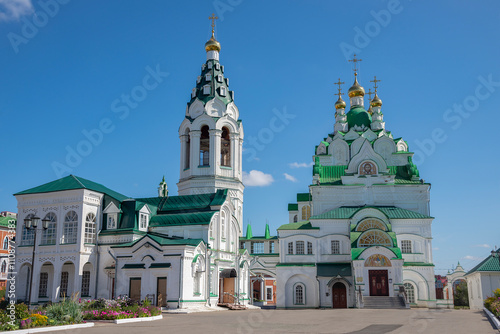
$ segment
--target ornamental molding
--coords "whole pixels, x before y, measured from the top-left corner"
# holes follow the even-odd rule
[[[53,264],[54,264],[56,260],[55,257],[39,257],[38,261],[41,263],[49,261],[50,262]]]
[[[68,260],[70,260],[74,262],[76,262],[76,256],[61,256],[59,259],[60,261],[64,263],[65,262]]]
[[[76,210],[80,208],[80,205],[78,204],[73,204],[75,205],[71,205],[63,206],[63,209],[66,211],[70,209],[76,209]]]
[[[54,206],[52,207],[46,207],[42,208],[43,213],[44,212],[53,211],[58,211],[58,207]]]

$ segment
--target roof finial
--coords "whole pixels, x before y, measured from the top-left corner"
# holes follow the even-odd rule
[[[369,96],[369,100],[371,100],[371,95],[375,93],[371,91],[371,89],[369,89],[369,91],[367,93]]]
[[[212,28],[212,37],[214,37],[215,19],[216,21],[218,18],[213,12],[212,14],[209,18],[209,20],[212,20],[211,26]]]
[[[338,87],[338,89],[337,87],[338,93],[334,94],[339,96],[337,97],[341,98],[341,95],[343,95],[343,93],[341,93],[341,85],[345,84],[345,82],[341,82],[340,78],[339,77],[338,82],[333,83],[339,86]]]
[[[346,105],[346,104],[340,96],[344,94],[341,91],[341,85],[345,83],[346,82],[341,82],[340,78],[339,77],[338,82],[333,83],[337,85],[338,85],[338,93],[334,95],[338,95],[339,98],[335,104],[335,108],[338,109],[345,109]]]
[[[347,61],[352,62],[353,62],[354,67],[353,70],[355,73],[354,72],[355,77],[357,77],[357,73],[358,69],[357,64],[358,62],[362,61],[362,59],[358,59],[356,58],[356,54],[354,54],[353,57],[353,59]]]
[[[377,90],[378,88],[377,83],[381,81],[382,80],[377,80],[376,76],[374,76],[374,79],[375,80],[369,81],[374,83],[374,90],[375,94],[377,94]]]

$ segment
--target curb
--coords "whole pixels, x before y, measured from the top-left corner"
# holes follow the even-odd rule
[[[163,318],[162,314],[157,316],[149,317],[132,318],[120,319],[114,320],[114,323],[117,324],[130,323],[137,322],[150,321],[159,320]]]
[[[500,322],[490,311],[485,308],[483,308],[484,311],[487,315],[498,331],[499,328],[500,330]]]
[[[0,332],[0,334],[25,334],[30,333],[49,332],[61,330],[66,330],[91,327],[95,326],[93,322],[89,322],[85,323],[72,325],[52,326],[46,327],[31,328],[27,329],[10,331],[6,331]]]

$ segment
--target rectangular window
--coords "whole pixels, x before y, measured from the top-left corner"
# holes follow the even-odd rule
[[[140,228],[142,229],[146,229],[147,227],[147,215],[145,214],[140,214]]]
[[[275,242],[273,241],[271,241],[269,245],[270,249],[270,253],[275,253]]]
[[[226,89],[225,87],[220,87],[219,89],[221,97],[222,96],[226,96]]]
[[[51,223],[48,224],[48,229],[43,231],[42,237],[42,241],[41,243],[46,245],[51,244],[55,244],[56,242],[56,224],[51,222]]]
[[[67,272],[62,272],[61,275],[60,293],[60,297],[67,297],[68,289],[69,273]]]
[[[83,271],[82,278],[82,283],[81,294],[83,297],[87,297],[89,296],[90,286],[90,271]]]
[[[40,279],[38,296],[39,298],[43,297],[47,297],[48,278],[48,273],[44,272],[41,272],[40,275]]]
[[[301,285],[297,285],[295,288],[295,304],[304,304],[304,287]]]
[[[205,77],[206,82],[207,81],[211,81],[212,77],[211,74],[206,74]]]
[[[331,243],[331,253],[334,254],[340,254],[340,241],[336,240],[332,240]]]
[[[313,246],[311,242],[308,242],[307,245],[307,254],[313,254]]]
[[[288,254],[292,254],[294,253],[293,246],[293,242],[289,242],[288,245]]]
[[[211,91],[211,87],[208,85],[207,85],[203,87],[203,94],[205,95],[209,95]]]
[[[23,227],[21,240],[21,244],[24,245],[33,245],[34,241],[34,230],[32,229],[27,230],[24,224]]]
[[[243,241],[241,241],[240,244],[240,249],[246,249],[246,243]]]
[[[272,301],[273,299],[273,288],[271,287],[266,287],[266,300],[268,301]]]
[[[64,223],[63,234],[62,243],[76,243],[77,241],[77,222],[66,222]]]
[[[264,242],[252,242],[251,245],[251,253],[254,254],[260,254],[264,253]]]
[[[296,244],[296,254],[305,254],[304,251],[305,253],[304,245],[304,241],[297,241]]]
[[[412,253],[411,241],[409,240],[402,240],[401,243],[401,247],[402,253]]]

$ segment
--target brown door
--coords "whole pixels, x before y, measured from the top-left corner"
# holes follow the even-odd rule
[[[338,282],[334,284],[332,288],[333,308],[347,308],[347,301],[346,290],[345,285],[339,282]]]
[[[166,290],[167,284],[167,278],[165,277],[158,277],[157,280],[157,306],[162,307],[168,306],[167,305],[167,293],[166,295],[167,288]]]
[[[235,303],[234,296],[234,290],[235,278],[223,278],[223,303]]]
[[[369,270],[370,293],[370,296],[389,296],[388,281],[388,270]]]
[[[135,301],[140,301],[141,299],[141,278],[130,278],[129,294],[129,298]]]

